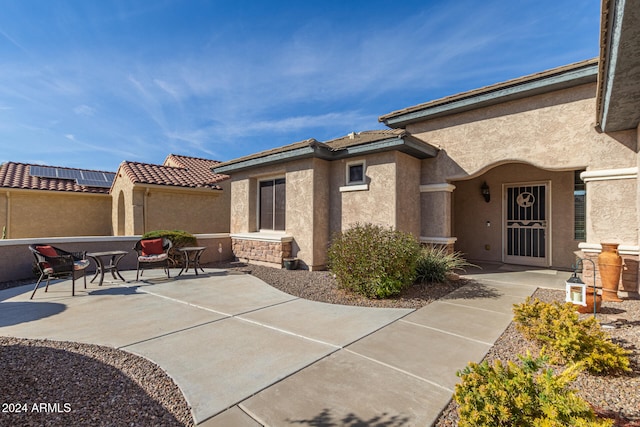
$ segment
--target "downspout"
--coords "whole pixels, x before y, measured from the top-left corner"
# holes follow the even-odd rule
[[[7,231],[3,233],[3,238],[10,238],[11,236],[10,230],[11,230],[10,224],[11,222],[11,212],[10,195],[10,191],[6,191],[6,222],[5,226]]]
[[[148,198],[150,193],[150,189],[146,188],[144,195],[143,204],[143,216],[144,220],[143,227],[143,233],[149,232],[148,227]]]

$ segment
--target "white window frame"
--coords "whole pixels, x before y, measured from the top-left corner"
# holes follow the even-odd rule
[[[345,176],[346,180],[345,181],[347,186],[358,185],[366,184],[366,162],[363,158],[363,160],[351,161],[346,163]],[[350,181],[350,168],[353,166],[357,166],[362,165],[362,180],[354,181]]]

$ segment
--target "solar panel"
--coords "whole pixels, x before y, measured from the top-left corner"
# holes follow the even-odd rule
[[[34,165],[30,166],[30,175],[38,177],[55,178],[57,177],[56,168],[49,167],[43,166],[32,166]]]
[[[107,188],[111,187],[111,185],[116,175],[115,173],[105,172],[63,168],[44,166],[31,166],[30,167],[30,176],[75,180],[78,185]]]
[[[67,179],[73,179],[82,178],[80,170],[76,170],[57,168],[58,178]]]
[[[75,181],[80,185],[94,187],[110,188],[111,186],[111,182],[108,182],[104,180],[79,179]]]

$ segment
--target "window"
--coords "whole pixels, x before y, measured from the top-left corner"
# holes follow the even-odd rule
[[[259,184],[259,228],[266,230],[285,230],[285,219],[286,191],[285,178],[262,181]]]
[[[361,184],[365,184],[365,168],[366,166],[364,161],[360,161],[354,162],[347,163],[346,178],[347,185]]]
[[[580,177],[581,171],[574,171],[574,240],[586,241],[586,188],[585,184]]]

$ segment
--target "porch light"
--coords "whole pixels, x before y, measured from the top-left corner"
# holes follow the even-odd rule
[[[481,189],[481,193],[484,198],[485,202],[490,202],[490,189],[486,182],[486,181],[482,183]]]
[[[573,269],[574,270],[571,277],[565,282],[566,288],[566,302],[570,302],[576,305],[587,307],[591,304],[593,304],[593,315],[596,319],[596,314],[599,308],[598,303],[599,305],[597,292],[595,270],[596,266],[593,260],[586,258],[577,258],[577,262]],[[577,275],[578,271],[582,271],[583,267],[584,261],[590,262],[593,267],[593,295],[589,294],[591,301],[587,301],[587,286]],[[585,311],[577,310],[584,313]]]
[[[566,288],[566,295],[565,302],[571,302],[572,304],[586,306],[586,285],[577,275],[576,271],[574,271],[572,276],[565,282]]]

